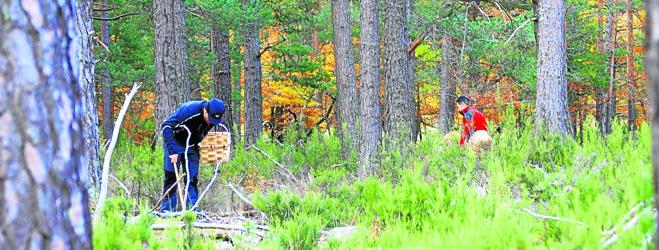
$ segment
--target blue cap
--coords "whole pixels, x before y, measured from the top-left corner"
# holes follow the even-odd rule
[[[221,123],[221,118],[225,111],[225,106],[224,102],[216,98],[213,98],[207,102],[207,107],[209,118],[210,120],[213,125],[217,125]]]

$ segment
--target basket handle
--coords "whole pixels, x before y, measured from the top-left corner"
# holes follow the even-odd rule
[[[220,123],[219,124],[215,126],[215,132],[217,132],[217,127],[221,127],[223,128],[225,132],[229,132],[230,134],[230,130],[228,130],[228,129],[224,124]]]

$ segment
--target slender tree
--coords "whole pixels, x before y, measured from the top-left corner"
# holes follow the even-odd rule
[[[444,35],[442,42],[442,60],[438,63],[441,82],[440,85],[440,94],[439,99],[440,103],[438,127],[440,132],[444,134],[449,132],[454,123],[455,113],[455,82],[451,73],[451,62],[452,57],[451,50],[452,50],[450,38],[448,35]]]
[[[212,50],[216,58],[216,62],[212,65],[213,91],[215,96],[224,101],[226,106],[228,107],[223,117],[223,122],[230,130],[233,126],[233,117],[231,101],[231,63],[230,58],[229,31],[225,27],[221,27],[218,21],[213,21],[211,25],[211,44]],[[232,141],[235,141],[235,137],[232,132]]]
[[[606,32],[607,36],[605,43],[609,59],[609,79],[608,90],[606,93],[606,107],[603,119],[603,128],[604,134],[608,134],[612,132],[612,125],[616,109],[615,80],[616,76],[615,51],[617,43],[617,14],[611,11],[610,10],[607,19],[607,25]],[[614,6],[618,1],[607,0],[607,6]]]
[[[385,1],[384,8],[384,80],[385,90],[384,115],[385,117],[384,130],[387,135],[387,147],[391,149],[396,148],[401,149],[413,140],[413,120],[411,117],[414,100],[412,95],[409,77],[409,70],[408,65],[409,57],[407,51],[408,47],[406,43],[407,19],[406,0],[392,0],[390,1]]]
[[[380,46],[379,27],[380,1],[376,0],[361,0],[361,7],[360,44],[361,87],[360,92],[360,155],[360,175],[363,177],[372,174],[372,169],[376,154],[380,148],[382,129],[380,98]]]
[[[182,0],[154,0],[153,7],[153,17],[155,25],[154,57],[155,75],[156,109],[156,117],[158,125],[174,112],[179,105],[184,102],[189,100],[191,92],[189,80],[189,64],[187,50],[188,46],[187,41],[184,6]]]
[[[234,71],[239,75],[237,77],[233,77],[232,82],[233,80],[232,94],[231,98],[232,102],[232,106],[231,108],[233,113],[232,118],[234,119],[235,127],[236,131],[234,137],[236,141],[234,143],[239,143],[241,139],[242,130],[241,129],[242,120],[241,113],[242,108],[241,107],[241,98],[236,98],[236,96],[240,97],[241,91],[241,81],[243,73],[241,65],[242,60],[232,64],[238,69]]]
[[[567,89],[567,78],[565,32],[565,11],[564,0],[545,1],[541,0],[538,4],[539,23],[538,24],[538,59],[537,82],[536,116],[535,121],[536,129],[546,129],[550,132],[562,134],[571,134],[569,113],[568,112]]]
[[[0,89],[0,123],[2,127],[0,131],[0,200],[0,246],[5,249],[92,249],[91,221],[88,205],[88,194],[83,182],[89,160],[85,151],[84,125],[83,86],[78,77],[79,57],[78,31],[75,13],[75,1],[36,0],[28,3],[16,0],[0,1],[0,35],[0,82],[4,85]]]
[[[650,106],[650,114],[649,119],[652,129],[652,155],[653,161],[654,195],[655,208],[659,207],[659,99],[659,27],[655,25],[659,23],[659,0],[648,0],[645,2],[647,17],[647,32],[646,36],[648,49],[646,53],[646,67],[648,75],[648,91]],[[659,230],[655,230],[655,249],[659,249]],[[659,220],[655,220],[655,228],[659,228]]]
[[[261,80],[262,74],[260,56],[259,25],[257,19],[249,15],[253,9],[252,4],[254,0],[243,0],[243,7],[245,24],[242,32],[244,36],[244,51],[245,83],[245,146],[248,147],[254,144],[259,138],[261,133],[262,119],[262,93]]]
[[[110,140],[114,124],[113,111],[114,106],[113,91],[111,86],[112,80],[110,72],[106,66],[97,71],[101,80],[102,98],[102,114],[103,138],[106,140]],[[108,61],[111,54],[109,53],[111,45],[109,23],[107,20],[99,20],[100,38],[105,47],[107,58]],[[101,11],[101,17],[107,19],[108,17],[108,11]],[[102,2],[104,6],[108,6],[108,0],[103,0]]]
[[[413,13],[413,0],[406,0],[405,5],[405,9],[407,21],[405,26],[406,32],[406,37],[405,41],[408,54],[408,79],[409,83],[407,85],[411,88],[407,91],[410,91],[413,100],[407,110],[411,113],[409,115],[412,122],[412,140],[415,142],[421,136],[420,123],[420,104],[421,102],[419,94],[419,86],[416,82],[416,67],[417,61],[415,53],[415,48],[412,48],[412,29],[411,29]]]
[[[358,98],[356,87],[356,80],[352,39],[352,33],[350,17],[350,0],[332,0],[334,53],[336,68],[335,66],[335,73],[338,92],[336,110],[338,125],[338,134],[341,139],[342,151],[344,159],[348,159],[352,150],[357,146],[359,134],[357,127],[359,113]]]
[[[634,36],[633,17],[633,4],[632,0],[626,0],[627,8],[626,12],[627,16],[627,20],[626,24],[627,28],[627,39],[626,48],[627,52],[626,61],[627,76],[628,102],[628,129],[632,131],[636,130],[636,119],[635,96],[635,88],[637,87],[635,81],[635,64],[633,47],[635,44]]]

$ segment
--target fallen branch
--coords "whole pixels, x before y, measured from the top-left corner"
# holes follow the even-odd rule
[[[128,108],[131,100],[136,93],[140,86],[139,84],[134,84],[130,92],[126,97],[119,114],[117,119],[115,122],[111,140],[107,151],[104,157],[103,169],[102,174],[101,191],[99,196],[99,200],[96,207],[93,220],[95,223],[100,217],[101,211],[103,207],[107,194],[108,181],[109,177],[109,167],[114,149],[116,145],[118,136],[121,129],[121,125]]]
[[[278,167],[285,172],[287,176],[296,182],[299,182],[295,176],[286,168],[280,163],[278,162],[269,155],[254,145],[251,145],[250,147],[256,150],[267,158],[274,162],[276,165]]]
[[[193,210],[198,207],[198,206],[200,202],[203,198],[204,196],[213,184],[216,179],[221,163],[222,162],[218,161],[214,170],[214,174],[212,178],[207,186],[202,193],[201,193],[196,202],[190,210]]]
[[[225,230],[240,231],[246,233],[249,231],[244,227],[236,225],[216,223],[206,223],[196,222],[192,224],[192,228],[205,229],[214,229]],[[186,225],[182,222],[176,223],[158,223],[151,226],[152,230],[165,230],[171,228],[181,228]],[[262,233],[255,231],[250,231],[248,232],[252,233],[264,239],[264,235]]]
[[[551,216],[544,215],[536,213],[530,210],[525,208],[524,210],[533,216],[537,218],[539,218],[557,221],[568,222],[575,223],[588,228],[589,226],[586,224],[582,222],[571,219],[562,218]]]

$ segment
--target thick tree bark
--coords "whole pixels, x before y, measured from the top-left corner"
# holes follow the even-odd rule
[[[438,127],[440,132],[444,134],[448,133],[452,127],[455,119],[455,81],[451,72],[452,48],[450,38],[448,35],[444,35],[442,46],[442,59],[441,63],[438,63],[440,74],[441,83],[440,84],[440,94],[439,99],[440,103]]]
[[[358,98],[356,87],[356,79],[352,38],[350,15],[350,0],[332,0],[333,25],[334,35],[333,39],[334,43],[335,71],[336,81],[338,93],[337,99],[336,110],[338,125],[337,131],[341,141],[343,158],[347,160],[359,141],[358,122],[359,113]]]
[[[245,87],[245,146],[248,147],[254,144],[260,138],[262,123],[262,95],[261,80],[262,74],[260,56],[259,25],[256,20],[252,19],[245,26],[243,33],[245,35],[244,44]],[[243,0],[243,5],[247,5],[246,0]]]
[[[389,1],[385,1],[384,14],[384,73],[385,95],[385,106],[384,114],[385,118],[384,129],[387,136],[386,144],[388,149],[399,149],[403,150],[405,146],[411,142],[413,138],[413,120],[410,116],[413,112],[412,108],[414,103],[409,78],[409,70],[408,65],[409,57],[407,52],[406,39],[407,13],[405,0],[393,0]]]
[[[360,51],[361,81],[360,98],[360,155],[360,176],[365,177],[373,174],[373,166],[381,144],[382,125],[380,99],[380,46],[379,25],[380,3],[378,0],[361,0]]]
[[[154,49],[155,69],[156,114],[157,126],[173,113],[180,104],[190,99],[191,90],[189,80],[189,64],[187,50],[187,39],[184,8],[182,0],[155,0],[153,7],[153,17],[155,25]]]
[[[646,36],[648,49],[646,55],[647,59],[646,63],[646,67],[648,75],[648,92],[650,105],[649,110],[650,115],[649,119],[652,129],[652,151],[653,165],[654,195],[655,208],[659,208],[659,99],[659,26],[656,25],[659,24],[659,0],[645,0],[647,17],[647,34]],[[659,249],[659,230],[655,230],[655,249]],[[659,227],[659,220],[655,220],[655,229]]]
[[[79,50],[74,2],[45,0],[28,2],[15,1],[0,1],[0,34],[4,35],[0,41],[0,81],[4,85],[0,90],[0,156],[0,236],[0,246],[5,249],[92,249],[91,221],[88,205],[88,195],[83,181],[89,160],[85,151],[84,125],[83,121],[85,108],[82,103],[84,83],[78,81]]]
[[[212,74],[214,90],[214,95],[225,102],[227,109],[223,117],[223,121],[227,128],[232,129],[233,127],[233,117],[231,101],[231,65],[230,58],[229,35],[229,31],[224,27],[220,27],[219,23],[213,20],[211,28],[211,44],[212,50],[216,58],[216,62],[212,65]],[[232,132],[232,141],[235,141],[235,136]]]
[[[538,7],[539,21],[538,30],[539,46],[538,51],[536,115],[535,124],[537,129],[545,129],[551,133],[566,134],[571,134],[569,113],[568,112],[567,89],[567,62],[565,40],[565,11],[564,0],[549,1],[541,0]]]
[[[94,79],[94,72],[95,60],[92,54],[92,38],[93,34],[91,0],[76,0],[76,17],[75,21],[76,25],[78,52],[78,81],[82,87],[83,123],[83,129],[84,147],[87,163],[87,167],[82,179],[88,188],[96,187],[100,187],[100,149],[97,97]]]
[[[111,86],[112,81],[110,72],[108,68],[103,68],[99,73],[101,79],[102,99],[102,114],[103,138],[106,140],[110,140],[113,128],[114,122],[113,111],[114,106],[113,97],[113,90]],[[110,38],[109,21],[99,21],[100,32],[101,40],[109,51],[111,44]],[[108,11],[101,11],[101,17],[108,18]],[[108,4],[108,0],[103,0],[102,3],[106,5]],[[110,52],[107,52],[107,57],[109,61]]]
[[[632,0],[626,0],[627,8],[626,12],[627,16],[627,44],[626,48],[627,52],[626,63],[627,74],[628,102],[628,128],[631,132],[636,130],[636,120],[635,97],[635,92],[636,84],[634,79],[635,77],[635,64],[633,47],[635,43],[633,33],[634,29],[633,24],[633,4]]]

